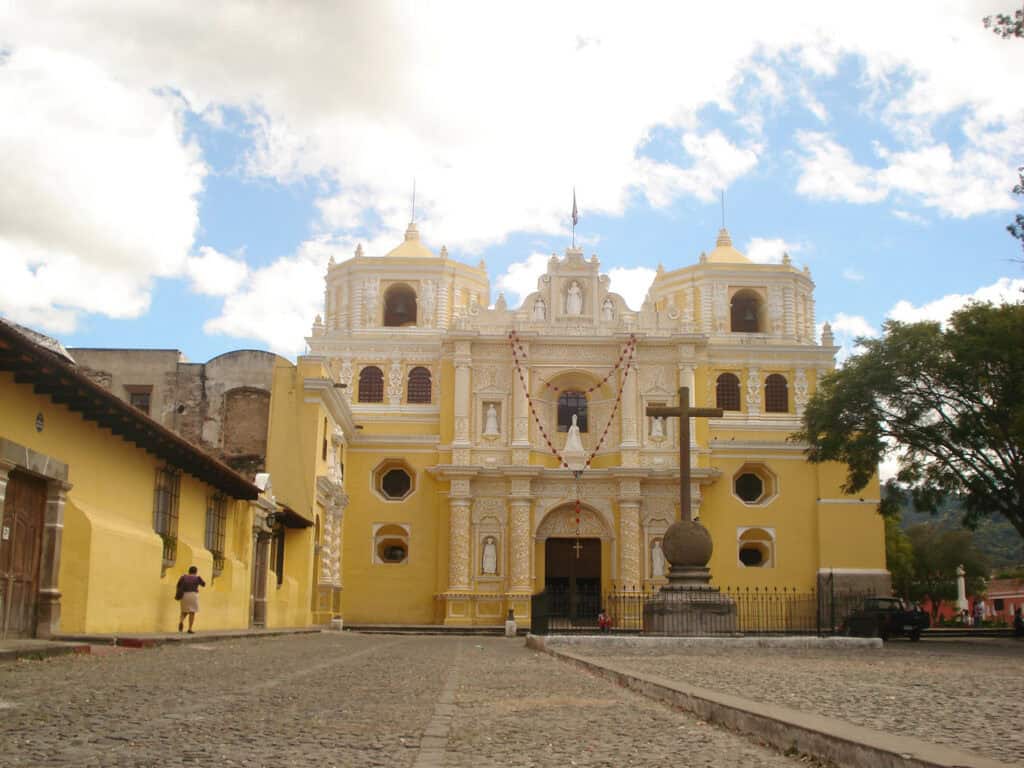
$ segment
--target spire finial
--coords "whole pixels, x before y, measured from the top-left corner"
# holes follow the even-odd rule
[[[579,220],[576,198],[575,187],[573,187],[573,204],[571,217],[572,223],[572,247],[575,248],[575,228]]]
[[[416,180],[414,176],[412,190],[412,194],[411,213],[410,224],[415,224],[416,200]]]
[[[725,193],[724,188],[721,191],[721,229],[725,230],[726,226],[725,213]]]

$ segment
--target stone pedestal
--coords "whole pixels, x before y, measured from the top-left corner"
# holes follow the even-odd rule
[[[736,606],[733,600],[710,585],[710,572],[706,565],[712,553],[711,534],[697,521],[679,521],[670,526],[663,538],[662,548],[666,559],[671,565],[668,577],[669,583],[661,588],[658,594],[646,602],[644,610],[644,632],[648,634],[677,636],[695,636],[728,634],[737,632]]]

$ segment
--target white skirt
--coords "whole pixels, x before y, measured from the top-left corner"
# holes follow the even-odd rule
[[[182,613],[197,613],[199,609],[199,605],[198,592],[184,592],[180,604],[180,609]]]

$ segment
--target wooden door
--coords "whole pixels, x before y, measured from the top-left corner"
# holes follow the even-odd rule
[[[2,523],[0,527],[0,637],[31,637],[35,635],[37,598],[39,586],[39,570],[47,489],[45,481],[24,473],[15,471],[10,474],[7,486]]]
[[[269,557],[269,536],[264,533],[258,533],[254,543],[252,583],[251,589],[252,601],[252,607],[250,623],[252,627],[261,628],[266,626],[266,586]]]
[[[601,540],[596,538],[569,539],[549,538],[545,545],[545,590],[548,594],[549,614],[585,622],[595,622],[601,607]]]

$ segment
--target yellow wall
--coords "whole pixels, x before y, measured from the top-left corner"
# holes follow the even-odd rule
[[[177,561],[161,576],[162,541],[152,528],[154,474],[165,462],[33,391],[31,386],[16,384],[10,374],[0,372],[0,436],[68,464],[71,489],[67,495],[58,588],[62,591],[60,632],[69,633],[155,632],[176,630],[179,606],[173,599],[175,582],[189,565],[195,565],[210,586],[201,592],[197,629],[242,628],[248,626],[251,512],[247,503],[229,500],[226,566],[223,575],[211,583],[212,554],[204,548],[206,498],[216,490],[188,474],[181,474],[180,488]],[[44,416],[44,430],[38,433],[34,426],[37,412]]]

